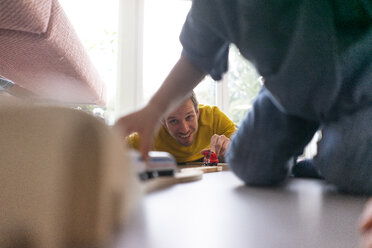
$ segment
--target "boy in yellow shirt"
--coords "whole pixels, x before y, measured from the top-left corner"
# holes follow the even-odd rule
[[[187,100],[177,109],[162,120],[161,128],[155,137],[153,150],[158,151],[166,151],[173,155],[178,163],[190,162],[203,160],[203,156],[200,152],[206,149],[213,151],[220,157],[224,155],[230,141],[231,135],[236,131],[236,127],[233,121],[226,116],[219,108],[215,106],[199,105],[193,92],[192,96]],[[134,133],[129,136],[129,145],[135,149],[139,149],[139,137],[137,133]]]

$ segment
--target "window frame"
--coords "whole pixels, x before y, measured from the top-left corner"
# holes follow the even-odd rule
[[[122,115],[135,110],[144,105],[143,86],[143,71],[144,15],[145,0],[123,0],[119,2],[119,28],[118,32],[119,38],[118,47],[118,73],[116,91],[115,117],[118,118]],[[228,111],[228,91],[227,80],[224,78],[216,84],[216,105],[223,111]]]

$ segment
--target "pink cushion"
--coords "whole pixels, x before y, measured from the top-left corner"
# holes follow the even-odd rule
[[[105,87],[74,30],[57,0],[1,0],[0,5],[0,74],[21,86],[45,98],[70,103],[86,103],[103,105],[105,101]]]
[[[50,18],[52,1],[50,0],[35,0],[23,1],[5,0],[1,0],[0,17],[0,29],[5,29],[17,31],[22,31],[39,34],[47,31],[48,23]]]

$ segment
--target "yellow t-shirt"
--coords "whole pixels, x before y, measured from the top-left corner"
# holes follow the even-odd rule
[[[232,134],[236,131],[236,127],[232,120],[227,117],[217,106],[210,106],[199,104],[199,111],[198,130],[195,136],[193,144],[190,146],[183,146],[176,141],[169,133],[166,127],[162,125],[158,133],[155,138],[153,150],[158,151],[166,151],[173,155],[178,163],[189,162],[195,161],[204,157],[200,152],[201,150],[210,148],[210,139],[214,134],[223,135],[230,138]],[[139,148],[139,137],[137,133],[135,133],[129,136],[129,145],[138,150]]]

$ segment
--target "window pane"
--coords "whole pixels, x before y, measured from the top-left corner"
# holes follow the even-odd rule
[[[144,18],[143,51],[143,88],[144,100],[146,103],[160,86],[172,68],[179,58],[182,50],[179,40],[179,35],[187,14],[191,6],[191,2],[178,0],[144,0]]]
[[[197,97],[198,101],[200,104],[209,105],[218,105],[217,102],[217,82],[213,80],[210,76],[207,76],[194,90]]]
[[[143,61],[143,87],[144,101],[147,102],[159,87],[166,77],[171,69],[178,60],[182,50],[182,47],[179,41],[179,35],[188,12],[191,6],[191,1],[177,0],[145,0],[144,10]],[[214,105],[218,105],[235,123],[239,124],[244,117],[260,87],[258,80],[259,76],[253,66],[241,56],[238,50],[235,46],[231,46],[229,60],[229,70],[225,76],[223,82],[216,82],[208,76],[195,89],[196,94],[198,99],[201,104]],[[217,101],[217,90],[225,89],[225,91],[218,94],[226,94],[226,106],[222,106],[223,103]],[[227,87],[216,87],[222,83],[227,84]]]
[[[143,45],[144,49],[143,56],[143,87],[144,101],[148,102],[151,97],[160,86],[181,55],[182,47],[179,40],[179,36],[184,22],[191,5],[191,1],[179,0],[145,0],[144,15],[144,40]],[[207,77],[205,81],[197,86],[195,90],[198,99],[201,104],[205,104],[216,105],[216,91],[215,82],[211,79]]]
[[[113,99],[116,82],[117,58],[117,42],[118,38],[117,34],[118,28],[118,0],[108,0],[104,1],[100,0],[81,1],[71,0],[59,0],[60,3],[73,26],[77,34],[87,51],[90,58],[106,85],[107,91],[107,100],[108,106]]]
[[[226,114],[237,124],[241,122],[245,116],[248,110],[252,107],[252,103],[259,90],[261,86],[259,79],[259,75],[252,64],[250,62],[243,58],[238,49],[233,45],[230,47],[229,60],[229,70],[226,76],[227,80],[228,87],[228,95],[229,103],[228,110]]]

